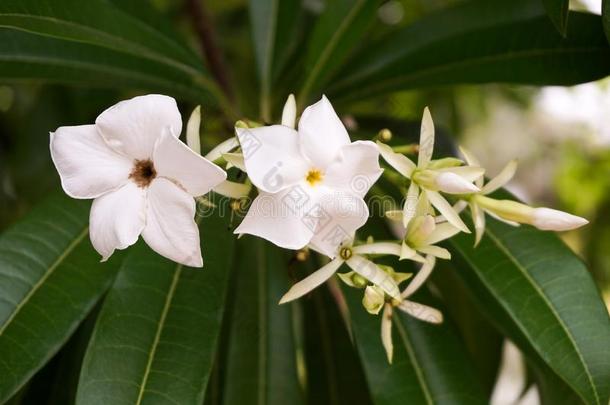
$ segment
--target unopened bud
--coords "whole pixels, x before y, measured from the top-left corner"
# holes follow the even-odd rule
[[[378,132],[377,137],[378,140],[385,143],[389,142],[392,138],[392,133],[389,129],[385,128],[383,129],[382,129]]]
[[[414,217],[409,223],[406,236],[405,237],[405,241],[407,245],[414,248],[422,245],[428,238],[435,228],[435,221],[433,216],[429,215],[422,215]]]
[[[282,116],[281,125],[287,126],[291,128],[295,128],[296,116],[296,103],[294,95],[290,94],[288,97],[283,109]]]
[[[454,173],[448,172],[440,172],[436,178],[436,184],[439,190],[446,193],[455,194],[466,194],[475,193],[481,190],[472,183],[466,180],[460,176]]]
[[[362,303],[364,307],[368,312],[372,314],[377,315],[383,307],[385,302],[385,294],[382,289],[376,286],[367,286],[365,290],[364,295]]]
[[[587,219],[554,209],[546,208],[535,208],[533,211],[533,219],[531,223],[534,226],[542,230],[565,231],[575,229],[588,224],[588,220]]]

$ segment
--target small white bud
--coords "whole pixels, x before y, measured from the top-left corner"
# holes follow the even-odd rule
[[[455,194],[462,194],[475,193],[481,190],[472,183],[466,180],[460,176],[454,173],[448,172],[440,172],[436,178],[436,184],[439,190],[446,193]]]
[[[533,216],[532,225],[542,230],[565,231],[575,229],[588,224],[588,220],[587,219],[557,210],[548,208],[535,208],[533,211]]]
[[[200,106],[197,106],[193,111],[187,123],[187,127],[186,136],[187,144],[192,150],[198,154],[201,154],[200,137],[201,111]]]
[[[367,286],[365,290],[364,295],[362,302],[365,309],[370,313],[374,315],[377,315],[383,307],[385,302],[385,296],[384,291],[380,288],[376,286]]]
[[[290,94],[288,97],[283,109],[282,116],[281,125],[287,126],[291,128],[295,128],[296,116],[296,103],[294,95]]]

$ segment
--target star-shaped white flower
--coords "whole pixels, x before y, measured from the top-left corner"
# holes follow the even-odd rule
[[[283,248],[299,249],[309,244],[330,257],[334,257],[341,242],[366,222],[369,213],[363,197],[382,173],[378,160],[379,153],[376,145],[369,141],[350,142],[348,133],[327,98],[323,96],[320,101],[306,109],[299,120],[297,131],[286,125],[277,125],[254,128],[235,128],[243,151],[245,168],[251,181],[259,190],[259,194],[252,204],[245,218],[235,232],[252,234],[266,239]]]
[[[51,134],[50,148],[53,161],[60,175],[63,189],[71,197],[81,199],[94,199],[90,215],[90,237],[94,248],[107,260],[116,249],[123,249],[135,243],[140,234],[149,246],[158,253],[181,264],[196,267],[202,266],[198,227],[194,220],[196,207],[194,197],[205,194],[227,177],[225,172],[190,149],[178,139],[182,126],[181,117],[174,99],[160,95],[146,95],[121,102],[103,112],[93,125],[61,127]]]
[[[435,136],[434,131],[434,125],[428,108],[425,108],[422,120],[417,165],[404,155],[395,152],[388,145],[378,142],[381,154],[385,161],[403,176],[410,179],[410,183],[403,208],[403,223],[405,227],[415,214],[414,210],[420,191],[424,192],[427,198],[438,211],[452,224],[463,232],[470,233],[465,224],[440,192],[452,194],[476,193],[480,189],[471,182],[485,174],[483,168],[472,166],[460,166],[461,162],[452,158],[436,160],[432,160]]]

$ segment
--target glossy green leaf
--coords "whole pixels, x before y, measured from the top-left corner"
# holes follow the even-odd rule
[[[448,244],[457,263],[458,273],[481,302],[481,309],[498,308],[491,316],[502,316],[495,325],[527,352],[532,350],[588,404],[607,404],[610,396],[610,353],[607,349],[610,341],[610,319],[593,281],[582,262],[552,233],[538,231],[528,226],[514,228],[490,219],[487,224],[485,236],[479,246],[474,250],[472,236],[460,235],[452,238]]]
[[[610,43],[610,0],[602,0],[602,17],[604,30],[607,38]]]
[[[426,17],[400,31],[390,34],[352,58],[346,65],[345,69],[338,73],[329,90],[330,95],[336,99],[352,100],[379,94],[405,89],[466,83],[482,83],[497,82],[542,85],[569,85],[596,80],[610,74],[610,50],[604,37],[599,16],[583,13],[572,13],[568,28],[568,36],[564,39],[558,34],[537,2],[518,2],[468,2]]]
[[[290,258],[280,249],[263,240],[247,236],[238,241],[237,258],[234,275],[235,284],[228,349],[225,367],[224,405],[244,405],[248,404],[267,405],[299,404],[303,402],[303,396],[297,375],[295,340],[291,305],[278,305],[279,300],[288,288],[288,265]]]
[[[58,351],[111,283],[120,259],[120,255],[106,263],[100,263],[100,256],[93,250],[88,237],[89,204],[62,196],[51,198],[32,212],[21,222],[0,237],[0,377],[0,402],[4,402]]]
[[[380,2],[376,0],[333,0],[326,3],[324,11],[317,21],[309,41],[305,65],[305,77],[303,86],[299,93],[299,106],[303,106],[313,94],[318,96],[322,88],[327,82],[331,73],[338,68],[353,49],[363,37],[367,29],[375,17],[377,8]]]
[[[565,37],[567,33],[567,29],[569,10],[569,0],[542,0],[544,6],[547,12],[549,17],[554,25],[561,35]]]
[[[133,404],[158,403],[199,404],[203,402],[205,390],[217,348],[233,252],[233,234],[227,227],[227,218],[222,218],[217,211],[202,220],[201,231],[204,265],[202,269],[187,268],[160,257],[142,243],[134,247],[126,259],[101,311],[83,364],[77,396],[77,404]]]
[[[250,12],[250,22],[259,78],[261,87],[261,107],[265,121],[270,119],[270,109],[272,104],[271,95],[272,86],[279,72],[285,63],[293,45],[296,36],[295,32],[297,19],[301,10],[301,0],[250,0],[249,4]]]
[[[433,325],[415,319],[397,310],[393,319],[394,360],[392,365],[388,364],[385,352],[381,343],[380,330],[380,316],[372,316],[361,307],[362,291],[350,288],[344,288],[346,300],[348,305],[355,342],[366,374],[373,401],[376,405],[404,403],[423,404],[487,404],[488,400],[481,387],[475,370],[467,354],[467,350],[451,322],[447,320],[441,325]],[[414,300],[420,302],[430,302],[423,291],[415,296]],[[440,307],[436,301],[433,306]]]

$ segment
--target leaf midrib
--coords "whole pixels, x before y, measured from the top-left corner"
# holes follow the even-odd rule
[[[9,326],[24,306],[42,286],[45,282],[62,263],[82,241],[87,234],[90,227],[86,226],[66,248],[52,264],[43,274],[41,278],[36,282],[15,308],[11,314],[0,328],[0,335],[1,337],[8,326]]]
[[[154,339],[149,353],[146,367],[141,382],[137,400],[136,401],[136,405],[140,405],[142,402],[149,376],[152,369],[152,366],[160,340],[161,335],[164,327],[167,315],[169,311],[182,270],[183,266],[178,264],[175,269],[169,289],[167,293],[163,309],[157,327]]]
[[[552,314],[555,316],[568,339],[574,348],[582,365],[595,398],[596,404],[600,404],[599,396],[594,384],[589,370],[571,334],[557,312],[554,309],[541,289],[537,287],[536,283],[532,280],[527,271],[521,264],[503,245],[494,233],[486,227],[485,232],[490,238],[500,251],[504,253],[507,257],[524,276],[525,278],[539,294],[543,301],[548,307]],[[526,336],[529,342],[534,342],[526,329],[521,324],[510,308],[505,305],[503,301],[498,300],[498,302],[511,317],[520,331]],[[452,243],[455,249],[459,251],[464,259],[474,268],[479,268],[464,252],[456,243]],[[570,386],[582,397],[582,395],[572,382],[567,379],[562,375],[558,375]],[[475,271],[477,277],[486,287],[490,292],[494,291],[482,277]]]

